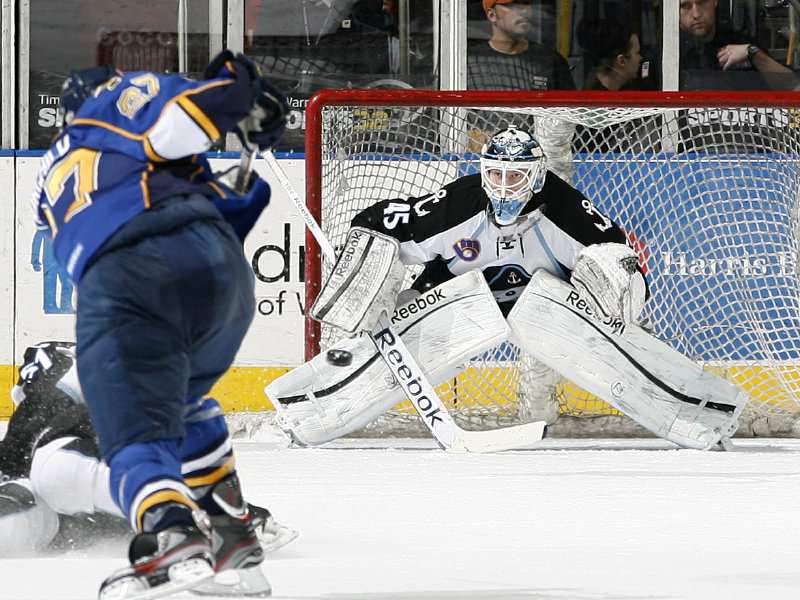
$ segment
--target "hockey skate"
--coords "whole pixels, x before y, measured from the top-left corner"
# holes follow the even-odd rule
[[[212,497],[216,503],[225,512],[210,517],[212,528],[212,541],[216,565],[216,574],[213,579],[192,588],[191,592],[200,595],[250,597],[268,597],[271,593],[271,587],[260,566],[264,558],[264,552],[255,529],[255,523],[242,496],[238,478],[234,473],[217,483],[212,492]]]
[[[177,524],[157,533],[140,533],[134,537],[129,550],[130,566],[119,570],[102,583],[99,593],[99,600],[146,600],[161,597],[191,588],[213,578],[215,561],[207,526],[199,525]]]
[[[276,522],[274,518],[268,509],[258,506],[252,504],[248,504],[252,525],[255,530],[264,553],[268,553],[273,552],[286,545],[293,540],[299,535],[298,531]]]

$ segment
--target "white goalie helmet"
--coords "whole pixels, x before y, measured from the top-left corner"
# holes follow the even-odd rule
[[[541,190],[545,180],[547,169],[547,159],[538,141],[529,132],[511,127],[501,131],[492,136],[482,148],[480,162],[482,185],[491,202],[491,216],[496,223],[502,226],[514,224],[525,206],[534,194]]]

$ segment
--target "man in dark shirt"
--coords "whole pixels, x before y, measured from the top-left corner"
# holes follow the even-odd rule
[[[492,37],[488,40],[476,40],[468,46],[468,89],[485,90],[524,90],[575,89],[568,62],[551,47],[529,41],[528,36],[532,27],[532,11],[531,0],[482,0],[486,16],[492,27]]]
[[[569,65],[564,57],[551,47],[530,41],[533,15],[531,0],[482,0],[487,21],[491,24],[492,34],[490,39],[471,40],[468,45],[467,64],[467,89],[497,91],[575,89]],[[476,111],[474,119],[470,123],[470,148],[477,152],[494,133],[509,127],[516,127],[535,132],[551,163],[551,169],[568,182],[572,179],[573,163],[569,141],[572,135],[572,125],[553,122],[546,130],[531,116],[508,111]]]
[[[680,89],[757,89],[793,86],[797,83],[794,77],[787,81],[785,74],[792,73],[790,69],[780,64],[741,33],[717,28],[716,15],[718,0],[680,0]],[[661,51],[660,46],[654,55],[649,56],[642,65],[642,79],[645,88],[658,89],[662,88]],[[754,72],[756,76],[742,76],[742,72]],[[718,77],[708,71],[718,71]]]

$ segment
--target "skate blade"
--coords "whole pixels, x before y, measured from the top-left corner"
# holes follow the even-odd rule
[[[208,561],[201,558],[196,558],[174,564],[168,568],[168,581],[155,587],[151,587],[144,576],[133,573],[129,575],[124,575],[113,581],[108,580],[102,585],[97,600],[147,600],[159,598],[195,587],[214,578],[214,569]]]
[[[259,564],[250,568],[232,569],[218,572],[213,579],[191,589],[191,593],[201,596],[223,596],[257,598],[264,598],[271,595],[271,587]]]
[[[272,552],[286,545],[298,537],[299,532],[289,527],[273,522],[265,526],[263,530],[258,532],[259,542],[265,554]]]

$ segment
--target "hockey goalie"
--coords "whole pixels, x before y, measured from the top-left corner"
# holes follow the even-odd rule
[[[509,339],[538,361],[536,398],[527,398],[524,418],[555,421],[552,398],[560,374],[633,419],[654,434],[686,448],[707,449],[725,445],[736,429],[748,396],[733,385],[685,357],[636,324],[647,298],[647,284],[636,255],[619,226],[599,211],[591,201],[547,169],[547,159],[538,141],[526,131],[513,128],[495,134],[481,149],[480,172],[460,178],[427,196],[379,201],[356,215],[341,254],[311,313],[314,318],[339,328],[349,336],[270,384],[265,390],[277,412],[279,425],[299,444],[317,445],[358,430],[406,397],[367,332],[375,327],[377,315],[390,312],[392,329],[400,335],[431,382],[438,384],[464,370],[470,359]],[[409,290],[400,291],[403,265],[425,265]]]

